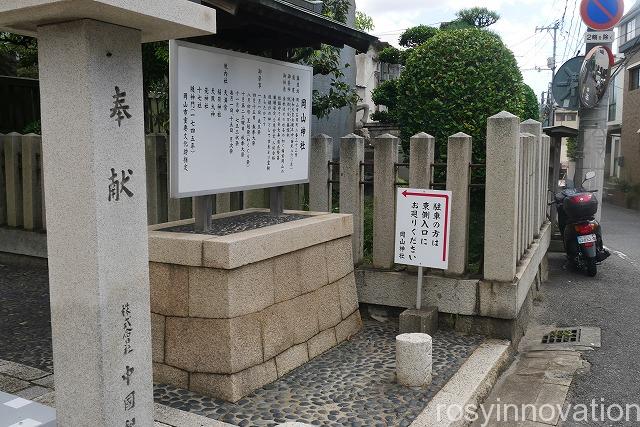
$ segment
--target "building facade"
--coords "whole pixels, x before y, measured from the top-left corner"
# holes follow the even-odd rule
[[[622,76],[615,86],[620,86],[623,100],[623,107],[621,117],[619,146],[617,141],[611,143],[611,150],[609,160],[611,170],[621,181],[632,186],[640,184],[640,140],[640,34],[637,29],[640,19],[640,1],[636,3],[622,19],[617,28],[619,36],[619,52],[625,57],[625,69],[621,72]],[[616,114],[620,112],[616,109]]]

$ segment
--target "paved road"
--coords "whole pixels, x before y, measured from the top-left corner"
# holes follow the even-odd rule
[[[594,398],[599,405],[601,397],[605,399],[605,404],[640,404],[640,213],[604,204],[602,219],[604,243],[614,254],[601,265],[598,276],[591,278],[566,269],[561,254],[550,254],[550,281],[543,286],[543,297],[535,311],[535,321],[540,324],[555,324],[559,326],[597,326],[602,328],[602,348],[584,354],[584,358],[591,364],[591,372],[576,376],[572,384],[567,398],[569,403],[589,405]],[[579,423],[579,425],[618,425],[610,422]],[[568,422],[564,425],[578,425],[573,422]]]

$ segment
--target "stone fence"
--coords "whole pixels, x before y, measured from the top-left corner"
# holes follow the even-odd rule
[[[423,305],[437,306],[441,320],[450,321],[458,329],[519,340],[535,293],[546,276],[546,255],[550,238],[546,189],[555,187],[550,169],[558,166],[550,163],[550,142],[538,121],[528,120],[521,123],[519,118],[506,112],[488,118],[485,165],[472,163],[472,138],[464,133],[458,133],[449,137],[447,143],[447,165],[435,164],[435,139],[426,133],[420,133],[410,138],[409,188],[426,188],[443,187],[452,192],[452,208],[449,267],[446,272],[428,271],[423,290]],[[394,271],[395,189],[399,184],[397,170],[406,165],[399,162],[400,139],[386,133],[373,139],[373,233],[372,266],[361,266],[356,272],[360,303],[410,308],[415,305],[415,270]],[[309,206],[312,211],[328,211],[333,205],[334,184],[339,186],[339,212],[353,214],[354,227],[353,242],[355,265],[363,261],[364,231],[364,139],[353,134],[340,138],[340,162],[333,162],[331,158],[333,140],[324,134],[312,139],[309,193]],[[481,278],[468,274],[470,219],[484,214],[484,252]],[[470,195],[478,187],[484,187],[485,197],[484,212],[470,211]],[[446,183],[434,183],[434,167],[446,167]],[[484,183],[472,183],[473,168],[486,170]],[[339,166],[339,179],[331,170]]]
[[[436,305],[441,314],[455,315],[458,323],[481,324],[488,318],[506,320],[510,329],[529,299],[531,286],[544,278],[544,262],[550,234],[546,202],[547,188],[553,188],[555,161],[550,163],[550,140],[542,132],[541,123],[531,120],[521,122],[516,116],[503,112],[487,119],[486,165],[472,164],[472,137],[460,132],[447,138],[447,165],[435,163],[435,139],[426,133],[419,133],[410,139],[409,186],[413,188],[445,188],[453,193],[449,264],[447,272],[429,271],[423,290],[423,305]],[[308,186],[290,186],[285,189],[285,207],[291,209],[307,209],[318,212],[335,211],[334,194],[339,193],[339,212],[353,215],[354,232],[352,238],[354,265],[361,266],[364,257],[365,231],[364,221],[365,185],[373,184],[372,265],[358,268],[356,272],[360,302],[409,308],[415,304],[415,272],[394,273],[395,187],[408,184],[398,180],[398,169],[407,165],[399,162],[400,139],[389,134],[381,135],[373,139],[373,183],[365,172],[365,139],[352,134],[335,141],[325,135],[314,136],[310,148],[310,177]],[[38,135],[12,134],[0,135],[0,227],[0,234],[17,229],[42,232],[46,229],[42,184],[41,141]],[[191,199],[178,200],[168,197],[168,141],[164,135],[148,135],[146,139],[148,216],[150,224],[189,218],[192,212]],[[216,213],[248,208],[268,207],[268,189],[213,196]],[[480,275],[469,275],[468,262],[470,223],[484,213],[484,253]],[[485,196],[484,212],[470,211],[470,194],[484,186]],[[487,170],[485,183],[472,183],[473,168]],[[434,170],[446,166],[446,183],[434,183]],[[12,239],[1,237],[0,251],[29,252],[5,247]],[[481,331],[500,336],[514,335],[495,331],[493,324]],[[333,143],[339,144],[340,161],[333,162]],[[13,240],[22,248],[28,240],[23,234]]]

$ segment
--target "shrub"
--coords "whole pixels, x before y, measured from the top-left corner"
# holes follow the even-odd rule
[[[473,28],[439,32],[424,44],[412,50],[407,59],[406,66],[398,81],[398,119],[402,134],[404,149],[408,153],[408,138],[422,130],[436,137],[436,154],[447,152],[443,148],[449,136],[462,130],[474,138],[474,162],[485,160],[486,124],[487,118],[503,110],[522,116],[523,110],[522,77],[513,53],[506,47],[498,36],[490,32]]]

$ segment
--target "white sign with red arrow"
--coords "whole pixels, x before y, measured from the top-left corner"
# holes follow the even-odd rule
[[[442,269],[448,269],[448,261],[451,207],[451,192],[434,190],[399,188],[397,193],[396,214],[395,263],[423,267]]]

